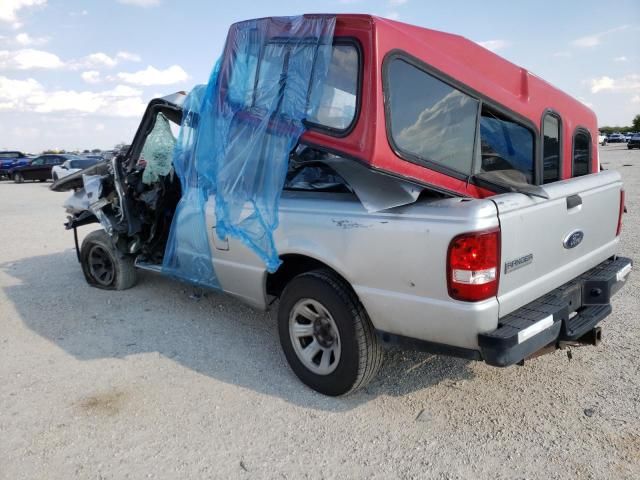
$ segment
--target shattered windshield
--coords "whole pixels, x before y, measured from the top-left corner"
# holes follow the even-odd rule
[[[160,112],[156,118],[153,129],[146,139],[138,163],[145,167],[143,175],[143,183],[148,185],[158,181],[159,177],[168,175],[172,167],[173,154],[175,149],[176,139],[172,131],[171,122]]]

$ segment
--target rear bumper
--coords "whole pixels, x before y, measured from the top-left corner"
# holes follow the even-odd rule
[[[612,257],[569,282],[500,319],[497,329],[478,335],[478,341],[482,357],[489,365],[504,367],[515,364],[533,355],[541,349],[548,346],[558,346],[559,342],[578,340],[593,330],[599,322],[611,313],[610,299],[625,283],[633,263],[631,259],[620,257]]]

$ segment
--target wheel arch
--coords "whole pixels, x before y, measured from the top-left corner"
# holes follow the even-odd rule
[[[278,269],[272,273],[267,273],[265,283],[265,291],[268,296],[279,297],[286,286],[293,278],[300,274],[319,269],[325,269],[332,272],[345,282],[354,294],[358,297],[349,279],[342,270],[326,262],[306,253],[288,253],[280,255],[282,263]]]

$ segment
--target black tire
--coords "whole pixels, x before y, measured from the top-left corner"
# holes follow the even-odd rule
[[[353,392],[369,383],[375,376],[383,361],[383,348],[375,334],[374,328],[363,306],[353,291],[347,283],[330,270],[315,270],[297,276],[288,283],[281,296],[278,314],[278,328],[281,345],[290,366],[303,383],[315,390],[326,395],[335,396],[343,395]],[[331,373],[321,375],[313,372],[301,361],[293,345],[292,335],[289,328],[290,318],[296,305],[306,299],[310,299],[321,304],[329,313],[338,330],[340,345],[340,357]]]
[[[80,250],[80,261],[85,278],[90,285],[99,288],[109,290],[124,290],[132,287],[136,281],[136,272],[133,258],[123,254],[117,250],[108,234],[103,229],[92,232],[85,237]]]
[[[41,182],[45,182],[48,180],[46,179],[39,179],[39,182],[43,183]]]
[[[54,182],[58,180],[59,179],[57,174],[55,173],[53,173],[52,179]]]
[[[13,179],[15,183],[22,183],[24,182],[24,178],[22,174],[19,172],[15,172],[13,175]]]

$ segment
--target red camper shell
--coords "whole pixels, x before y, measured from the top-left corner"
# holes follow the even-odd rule
[[[309,128],[300,141],[359,160],[380,171],[407,178],[453,194],[479,198],[495,194],[490,189],[481,187],[474,174],[487,169],[512,168],[522,171],[525,182],[537,185],[598,171],[596,116],[588,107],[526,70],[461,36],[423,28],[375,16],[358,14],[340,14],[336,16],[334,51],[339,47],[345,63],[336,67],[349,68],[349,57],[358,60],[351,88],[356,97],[349,118],[333,122],[309,121]]]

